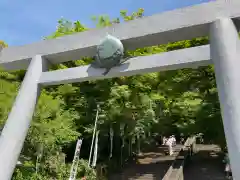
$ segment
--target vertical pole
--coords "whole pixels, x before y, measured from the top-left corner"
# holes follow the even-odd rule
[[[0,180],[10,180],[14,171],[17,162],[25,140],[35,108],[40,91],[40,87],[39,86],[38,81],[46,65],[41,56],[37,55],[32,59],[30,64],[26,73],[20,89],[10,113],[6,122],[3,130],[0,137]]]
[[[70,175],[69,180],[75,180],[76,178],[78,165],[79,163],[79,157],[82,144],[82,139],[79,139],[77,142],[75,150],[75,152],[71,168],[70,173]]]
[[[97,105],[97,110],[95,118],[94,131],[93,132],[92,141],[90,149],[89,159],[88,163],[88,167],[90,167],[90,163],[92,155],[93,145],[95,137],[97,125],[98,116],[99,112],[99,105]]]
[[[214,63],[215,67],[215,73],[218,91],[218,95],[220,100],[221,107],[221,111],[223,122],[226,139],[230,158],[230,162],[233,175],[233,178],[236,180],[240,179],[240,173],[239,169],[240,165],[240,95],[240,64],[239,43],[240,43],[237,30],[231,19],[227,18],[222,18],[211,24],[210,31],[210,47],[211,57]]]

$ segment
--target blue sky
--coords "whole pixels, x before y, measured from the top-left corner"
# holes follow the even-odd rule
[[[48,35],[55,31],[58,20],[62,17],[69,20],[80,20],[81,23],[89,27],[94,27],[90,17],[97,15],[107,14],[111,17],[119,17],[119,10],[127,10],[131,12],[135,11],[139,8],[144,8],[146,16],[174,9],[201,3],[209,1],[210,0],[138,0],[120,0],[122,1],[111,0],[47,0],[0,0],[0,20],[1,24],[0,29],[0,40],[4,40],[8,45],[19,45],[28,44],[43,39],[43,37]]]

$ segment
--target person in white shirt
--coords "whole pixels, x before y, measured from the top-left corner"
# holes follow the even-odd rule
[[[176,146],[176,139],[174,135],[172,135],[173,146]]]
[[[162,140],[162,145],[166,145],[166,143],[168,139],[164,136]]]
[[[168,145],[168,147],[170,157],[173,153],[173,144],[174,140],[172,136],[170,136],[166,142],[167,147]]]

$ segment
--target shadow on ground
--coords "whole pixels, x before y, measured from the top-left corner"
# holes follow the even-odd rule
[[[199,151],[196,155],[193,156],[191,161],[189,163],[184,169],[184,180],[226,180],[224,173],[224,165],[222,162],[221,154],[219,150],[216,146],[212,145],[198,145]]]
[[[166,155],[166,148],[162,146],[158,147],[157,147],[150,149],[148,149],[148,152],[145,152],[138,156],[134,162],[132,162],[125,166],[121,173],[116,174],[109,177],[109,180],[157,180],[162,179],[170,166],[173,162],[174,158],[174,156],[170,156],[172,157]],[[176,150],[180,149],[180,146],[176,146]]]

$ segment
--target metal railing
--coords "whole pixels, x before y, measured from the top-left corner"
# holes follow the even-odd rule
[[[169,168],[162,180],[183,180],[183,172],[186,161],[189,157],[190,156],[195,152],[195,148],[196,138],[197,137],[193,136],[188,138],[187,139],[184,144],[180,151],[178,152],[174,161],[170,167]]]

